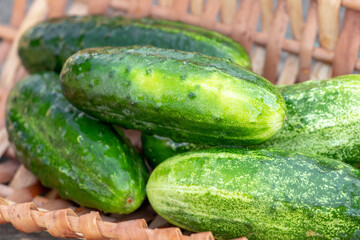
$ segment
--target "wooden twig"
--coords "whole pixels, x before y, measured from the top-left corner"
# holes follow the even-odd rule
[[[0,156],[2,156],[9,146],[8,137],[7,132],[4,126],[4,124],[2,128],[0,128]]]
[[[19,58],[17,54],[19,40],[22,35],[27,29],[45,18],[47,14],[48,5],[46,0],[35,0],[31,6],[29,11],[21,25],[12,45],[6,61],[4,65],[3,70],[0,77],[0,87],[9,88],[13,87],[12,86],[15,81],[16,75],[20,66],[20,62]]]
[[[8,40],[12,41],[15,37],[17,32],[13,27],[6,26],[4,25],[0,25],[0,38],[2,38],[4,40]]]
[[[17,170],[14,176],[9,185],[11,187],[14,189],[20,189],[28,187],[33,185],[38,181],[36,177],[28,170],[23,166],[25,165],[21,165]]]
[[[10,181],[14,176],[16,172],[20,165],[20,163],[16,160],[12,159],[0,164],[0,183],[6,183]]]

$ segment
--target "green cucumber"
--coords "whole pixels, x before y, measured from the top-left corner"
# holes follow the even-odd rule
[[[316,155],[321,155],[346,162],[360,169],[360,75],[347,75],[325,80],[316,80],[288,86],[278,86],[285,100],[287,107],[287,120],[284,125],[283,129],[269,140],[259,146],[253,146],[256,148],[266,148],[270,147]],[[151,136],[145,136],[146,140],[143,144],[147,158],[150,159],[156,159],[157,164],[178,153],[206,147],[190,143],[176,142],[170,139],[166,139],[166,144],[162,144],[159,140]],[[173,151],[172,149],[186,144],[187,148],[180,148],[179,151]]]
[[[278,86],[285,100],[288,110],[287,115],[287,119],[282,130],[271,139],[263,144],[261,147],[271,147],[312,154],[317,155],[321,155],[346,162],[355,166],[360,167],[360,75],[347,75],[325,80],[316,80],[288,86]]]
[[[270,82],[250,71],[237,65],[230,60],[211,57],[202,54],[150,47],[128,47],[126,48],[98,48],[82,50],[70,57],[64,66],[61,75],[62,88],[65,96],[76,107],[101,120],[130,129],[136,129],[149,134],[157,134],[179,140],[210,144],[232,144],[236,143],[253,144],[263,142],[280,130],[284,122],[286,107],[280,92]]]
[[[83,206],[95,208],[106,212],[121,213],[129,213],[137,209],[145,199],[145,187],[148,176],[145,164],[136,152],[129,146],[124,137],[121,141],[112,128],[94,119],[87,116],[72,106],[63,96],[57,74],[53,73],[44,73],[30,76],[16,84],[15,88],[11,92],[8,99],[6,122],[10,140],[14,147],[18,159],[31,171],[37,176],[44,186],[56,189],[63,198],[72,200]]]
[[[190,151],[192,150],[206,148],[206,145],[196,144],[185,142],[177,143],[170,139],[170,138],[153,135],[142,134],[141,138],[142,142],[142,148],[143,152],[147,159],[149,164],[154,168],[166,159],[170,157],[181,153]]]
[[[211,231],[219,239],[229,239],[243,236],[247,236],[249,240],[260,239],[296,240],[301,239],[360,239],[360,171],[342,162],[322,157],[301,154],[280,150],[265,149],[247,150],[239,148],[216,148],[180,154],[169,159],[160,164],[152,173],[147,184],[147,195],[150,202],[155,211],[170,223],[191,231]]]
[[[68,17],[48,20],[37,25],[32,28],[25,33],[20,40],[18,52],[24,66],[29,72],[52,71],[60,72],[62,67],[66,60],[73,54],[82,49],[94,47],[113,46],[148,45],[164,48],[168,48],[201,53],[211,56],[231,59],[236,63],[244,67],[251,68],[251,62],[249,57],[245,50],[237,43],[231,39],[218,33],[201,28],[177,22],[173,22],[164,20],[144,19],[125,19],[121,17],[97,16]]]

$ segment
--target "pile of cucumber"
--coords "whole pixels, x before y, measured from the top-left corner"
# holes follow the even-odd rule
[[[327,80],[311,81],[290,86],[276,86],[251,71],[250,58],[241,46],[221,34],[181,23],[149,19],[126,20],[120,17],[87,16],[83,17],[70,17],[43,22],[26,32],[20,40],[19,54],[24,65],[31,75],[17,83],[8,97],[6,121],[9,137],[17,156],[39,179],[45,186],[56,189],[63,198],[72,200],[81,205],[113,213],[129,213],[139,208],[146,196],[156,212],[171,223],[191,231],[211,231],[219,239],[229,239],[244,236],[250,239],[360,239],[360,169],[360,86],[360,75],[343,76]],[[117,126],[142,131],[142,151],[138,153]],[[150,175],[143,158],[154,168]]]

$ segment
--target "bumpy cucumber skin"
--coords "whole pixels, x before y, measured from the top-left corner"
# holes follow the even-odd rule
[[[241,67],[229,60],[211,57],[201,54],[149,47],[131,47],[127,48],[98,48],[82,50],[70,57],[64,66],[61,75],[63,93],[70,102],[80,109],[99,119],[131,129],[136,129],[149,134],[157,134],[177,140],[191,141],[195,143],[219,144],[226,145],[233,143],[254,144],[265,141],[281,129],[284,122],[286,107],[280,92],[267,80]]]
[[[129,213],[137,209],[145,199],[145,187],[148,176],[146,168],[138,154],[124,141],[120,140],[110,127],[85,115],[70,104],[62,95],[57,73],[44,73],[31,76],[19,82],[11,92],[7,104],[7,128],[10,140],[15,147],[17,157],[39,178],[43,185],[56,189],[63,198],[70,199],[84,206],[96,208],[105,212],[124,213]]]
[[[315,80],[289,86],[281,86],[279,88],[285,100],[288,109],[287,116],[287,120],[284,125],[283,129],[268,141],[264,143],[261,147],[270,147],[284,149],[318,155],[323,155],[335,159],[341,160],[360,168],[360,75],[346,75],[327,80]]]
[[[173,141],[169,138],[155,135],[142,134],[142,149],[144,154],[150,165],[154,168],[162,162],[171,157],[175,155],[193,150],[207,148],[207,145],[202,145],[185,142],[177,143]]]
[[[315,157],[271,149],[247,150],[239,148],[215,148],[180,154],[169,159],[160,164],[152,173],[147,185],[147,196],[152,206],[158,214],[173,224],[192,231],[211,231],[220,239],[228,239],[242,236],[246,236],[250,239],[287,239],[360,239],[360,171],[345,163],[321,157]]]
[[[135,19],[131,20],[120,17],[96,16],[84,16],[80,17],[70,17],[48,20],[37,25],[26,32],[20,40],[19,47],[19,55],[26,69],[31,72],[50,71],[55,71],[60,72],[63,65],[67,59],[73,54],[82,49],[94,47],[113,46],[150,45],[158,47],[175,49],[194,52],[200,52],[207,55],[224,58],[229,58],[241,66],[251,69],[251,62],[249,57],[245,50],[237,43],[229,38],[215,32],[182,23],[163,20],[143,19]]]

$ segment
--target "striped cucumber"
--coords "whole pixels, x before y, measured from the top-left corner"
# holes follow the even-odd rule
[[[17,83],[15,87],[10,93],[7,104],[7,127],[9,138],[13,145],[18,159],[39,178],[43,185],[56,189],[63,198],[72,200],[83,206],[95,208],[106,212],[123,213],[129,213],[137,209],[145,199],[145,187],[148,175],[145,165],[137,153],[131,147],[123,136],[121,140],[110,127],[88,116],[74,108],[62,95],[57,73],[43,73],[30,76]]]
[[[301,239],[360,239],[360,171],[342,162],[326,158],[300,154],[279,150],[265,149],[247,150],[239,148],[215,148],[179,154],[163,162],[153,171],[147,184],[147,195],[150,202],[155,211],[168,221],[178,226],[191,231],[212,231],[218,239],[228,239],[243,236],[247,236],[249,240],[260,239],[296,240]]]
[[[360,168],[360,75],[346,75],[327,80],[316,80],[298,84],[286,86],[278,86],[285,100],[288,110],[287,115],[287,119],[282,130],[263,144],[255,147],[265,148],[269,147],[324,156],[346,162],[356,167]],[[178,153],[205,147],[190,143],[175,142],[170,139],[166,139],[166,144],[162,144],[159,139],[152,136],[144,136],[147,140],[143,142],[143,146],[148,159],[156,159],[157,164]],[[187,148],[180,148],[176,151],[177,146],[183,146],[185,144]]]
[[[29,72],[51,71],[55,71],[59,72],[67,59],[73,54],[82,49],[94,47],[111,46],[152,45],[157,47],[175,49],[194,52],[200,52],[206,55],[230,59],[244,67],[251,68],[250,58],[244,49],[237,43],[231,39],[218,33],[201,28],[177,22],[163,20],[145,19],[125,19],[121,17],[97,16],[78,16],[76,17],[68,17],[56,19],[50,19],[35,26],[26,32],[20,40],[18,52],[23,64]]]
[[[288,109],[286,121],[283,128],[278,134],[268,141],[264,143],[261,147],[271,147],[318,155],[323,155],[335,159],[341,160],[360,168],[360,75],[346,75],[327,80],[315,80],[289,86],[280,86],[279,88],[285,100]]]
[[[64,95],[71,103],[80,109],[97,118],[110,123],[117,124],[129,129],[136,129],[149,134],[153,133],[179,140],[210,144],[255,144],[265,141],[282,128],[284,122],[286,107],[280,92],[270,82],[246,69],[241,67],[229,60],[211,57],[198,53],[185,52],[151,47],[129,47],[127,48],[97,48],[83,50],[72,56],[65,64],[61,74],[61,80]]]

